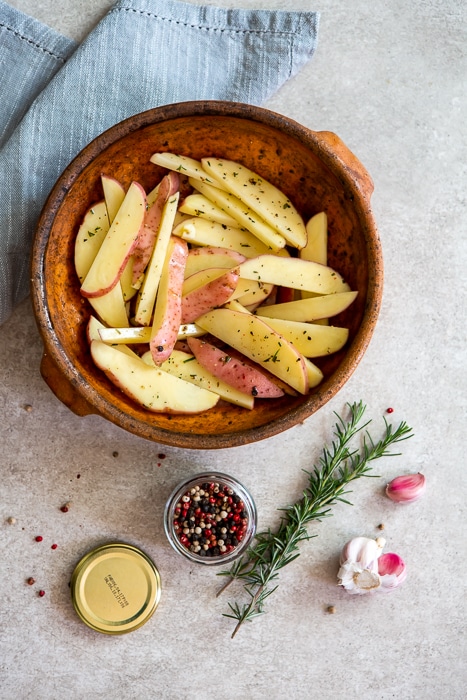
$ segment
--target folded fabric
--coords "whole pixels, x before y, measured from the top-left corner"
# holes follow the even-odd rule
[[[265,11],[198,6],[171,0],[119,0],[80,46],[0,0],[0,81],[2,96],[0,107],[0,325],[8,318],[16,304],[28,295],[31,241],[40,211],[56,179],[82,148],[101,132],[129,116],[160,105],[191,100],[212,99],[261,104],[312,57],[317,44],[318,14],[313,12]]]

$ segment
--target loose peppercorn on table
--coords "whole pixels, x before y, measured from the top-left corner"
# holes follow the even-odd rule
[[[345,699],[367,693],[379,700],[464,699],[465,689],[462,600],[465,564],[459,553],[465,519],[463,436],[466,410],[466,305],[465,112],[465,24],[460,2],[402,2],[326,0],[208,1],[213,30],[202,29],[206,8],[191,31],[199,33],[199,72],[206,77],[208,68],[228,65],[233,85],[246,75],[249,100],[316,130],[337,133],[370,173],[375,186],[371,200],[384,254],[384,293],[378,322],[365,356],[341,391],[301,424],[263,441],[217,450],[179,448],[148,441],[96,416],[78,417],[53,395],[38,373],[43,350],[29,299],[19,304],[0,330],[0,430],[2,485],[2,530],[0,539],[2,700],[71,698],[200,700],[212,693],[219,700]],[[348,484],[342,501],[310,522],[291,563],[278,570],[261,614],[242,624],[234,636],[236,606],[251,601],[241,582],[217,575],[242,560],[204,566],[174,549],[165,532],[164,509],[176,487],[199,474],[225,474],[245,487],[256,508],[256,534],[265,533],[264,548],[271,553],[269,537],[291,513],[283,509],[300,502],[325,445],[341,444],[333,431],[337,415],[349,418],[348,404],[361,401],[367,406],[362,420],[375,442],[385,437],[385,421],[395,429],[403,420],[413,429],[413,437],[390,448],[401,455],[373,460],[371,475]],[[33,36],[29,19],[10,27],[4,3],[0,2],[0,67],[12,57],[5,50],[19,40],[54,71],[69,70],[68,38],[80,44],[113,5],[113,0],[9,0],[7,7],[27,13],[60,33]],[[319,42],[312,60],[293,71],[302,36],[286,24],[276,42],[286,57],[280,84],[262,96],[258,69],[274,84],[273,56],[255,51],[257,34],[222,32],[220,9],[233,17],[239,8],[320,11]],[[359,537],[385,540],[383,554],[403,559],[405,580],[396,570],[393,590],[353,595],[337,582],[341,553],[362,552],[349,544]],[[182,23],[168,22],[176,4],[149,0],[143,16],[130,0],[123,1],[111,17],[127,16],[147,43],[147,66],[162,65],[151,44],[146,21],[182,32]],[[47,154],[25,172],[10,158],[3,174],[20,182],[16,217],[33,207]],[[87,43],[95,82],[101,92],[101,120],[116,80],[103,80],[104,60],[90,38]],[[94,117],[77,80],[72,94],[53,104],[54,120],[78,102],[84,124]],[[2,75],[2,105],[24,116],[24,84],[13,85]],[[422,496],[405,504],[387,497],[406,475],[419,475],[410,487]],[[187,88],[193,101],[220,83],[221,69]],[[127,66],[135,59],[134,33],[111,39],[125,45]],[[135,84],[127,84],[120,107],[125,114],[134,108]],[[239,40],[250,47],[247,66],[233,60]],[[31,63],[25,79],[37,93],[44,88]],[[209,48],[222,35],[226,52],[214,61]],[[39,135],[36,111],[22,123],[33,123],[31,149]],[[154,103],[168,76],[161,70],[154,84]],[[195,509],[184,529],[203,529]],[[110,597],[119,608],[113,618],[103,605]],[[221,529],[208,537],[227,546]],[[365,428],[351,445],[360,450]],[[11,135],[6,123],[2,151]],[[177,77],[183,83],[192,65]],[[59,143],[62,157],[67,148],[65,139]],[[384,574],[375,567],[372,580]],[[198,484],[223,483],[215,478]]]

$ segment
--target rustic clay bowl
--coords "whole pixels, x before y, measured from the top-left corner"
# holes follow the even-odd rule
[[[154,109],[127,119],[99,136],[81,152],[59,178],[43,209],[35,237],[32,266],[32,296],[35,313],[44,344],[44,355],[41,367],[42,376],[59,399],[78,415],[98,414],[136,435],[156,442],[184,448],[207,449],[231,447],[258,441],[279,433],[303,421],[333,397],[350,377],[364,354],[374,329],[381,303],[383,276],[381,248],[370,206],[373,184],[365,169],[334,133],[314,132],[285,117],[260,108],[241,104],[204,101],[177,104]],[[349,341],[341,352],[316,361],[325,374],[324,382],[307,396],[258,401],[252,412],[225,403],[199,415],[152,414],[141,408],[115,388],[91,361],[85,330],[91,308],[81,296],[73,262],[74,241],[80,223],[88,207],[103,198],[100,180],[101,172],[116,177],[126,187],[134,179],[150,190],[164,171],[149,162],[149,158],[155,151],[169,151],[198,158],[211,155],[239,161],[280,187],[291,198],[305,219],[322,210],[327,211],[329,226],[329,265],[336,268],[359,294],[352,306],[332,322],[350,328]]]

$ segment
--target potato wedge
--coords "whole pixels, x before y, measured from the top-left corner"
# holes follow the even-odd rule
[[[309,388],[314,388],[320,384],[324,377],[322,372],[315,364],[311,362],[308,358],[304,357],[304,361],[307,373]]]
[[[200,162],[195,159],[181,155],[165,152],[160,152],[152,155],[149,161],[164,168],[177,172],[181,175],[191,177],[202,182],[206,182],[223,189],[223,185],[218,183],[207,174]]]
[[[112,223],[125,197],[125,188],[115,178],[102,174],[101,177],[101,182],[104,194],[104,198],[106,206],[109,222]]]
[[[186,242],[172,235],[169,242],[166,259],[161,276],[155,306],[150,345],[150,350],[155,364],[159,366],[170,356],[178,337],[178,331],[181,324],[182,310],[182,290],[186,260],[188,255],[188,247]]]
[[[163,208],[161,221],[155,245],[148,265],[145,273],[144,280],[138,295],[135,313],[135,323],[142,325],[150,325],[151,323],[155,301],[169,242],[171,238],[172,226],[179,199],[178,192],[168,199]]]
[[[137,183],[133,181],[120,208],[81,286],[82,295],[89,298],[102,296],[110,291],[119,282],[120,276],[136,244],[139,232],[144,220],[146,200],[143,188]]]
[[[254,397],[250,394],[246,394],[234,388],[217,378],[197,361],[193,354],[178,350],[174,350],[169,358],[161,367],[166,372],[195,385],[218,394],[221,399],[228,402],[250,410],[254,408]],[[145,353],[142,357],[143,361],[151,363],[152,359],[150,353]]]
[[[91,355],[95,363],[108,377],[112,382],[137,403],[152,412],[178,413],[196,413],[208,410],[217,404],[219,395],[194,385],[153,366],[146,364],[141,358],[123,353],[118,349],[94,339],[91,343]]]
[[[250,280],[239,279],[235,290],[229,300],[230,301],[238,300],[242,305],[246,306],[256,304],[260,304],[268,298],[274,289],[274,285]]]
[[[187,341],[190,349],[200,364],[213,375],[244,394],[248,394],[256,398],[277,398],[284,395],[283,391],[259,368],[221,349],[202,339],[191,338]]]
[[[235,267],[240,263],[246,260],[246,256],[226,248],[216,247],[210,247],[209,246],[190,249],[185,268],[185,278],[189,278],[192,275],[208,268],[220,268],[231,269]]]
[[[216,337],[220,339],[252,360],[271,373],[284,381],[302,394],[307,394],[309,386],[308,374],[303,357],[291,344],[275,331],[261,319],[254,315],[225,309],[216,309],[197,318],[197,324]]]
[[[101,341],[100,335],[101,331],[106,330],[106,328],[95,316],[91,315],[87,325],[87,337],[89,345],[94,340]],[[124,344],[120,344],[118,347],[119,350],[124,353],[131,356],[138,357],[133,351]]]
[[[325,212],[320,212],[314,216],[307,222],[305,227],[307,236],[307,241],[305,246],[298,252],[301,259],[312,261],[327,266],[328,233],[327,228],[327,216]]]
[[[151,339],[152,328],[147,326],[137,327],[108,327],[102,326],[99,330],[99,336],[95,339],[99,339],[108,344],[114,345],[125,344],[142,344],[149,343]],[[195,324],[183,324],[179,326],[177,340],[182,340],[191,337],[197,337],[205,335],[206,331]]]
[[[105,202],[101,201],[93,205],[86,213],[80,226],[75,240],[74,257],[74,266],[80,282],[83,282],[108,232],[110,226]]]
[[[217,182],[225,186],[228,191],[232,193],[252,209],[290,244],[298,249],[306,246],[306,231],[303,219],[289,198],[279,189],[256,173],[238,163],[224,159],[209,158],[201,159],[203,169]]]
[[[338,273],[331,268],[313,262],[290,257],[284,258],[273,255],[263,255],[246,261],[239,266],[240,278],[259,281],[322,294],[332,294],[351,290]]]
[[[121,285],[118,284],[106,294],[100,297],[88,298],[88,301],[101,320],[108,326],[122,327],[129,326],[129,321],[125,301],[123,294]]]
[[[344,346],[348,339],[349,331],[345,328],[292,321],[261,316],[258,312],[257,316],[261,318],[296,347],[299,352],[307,358],[325,356],[338,351]]]
[[[230,192],[224,192],[205,183],[196,183],[196,181],[190,180],[191,184],[198,187],[199,191],[209,199],[217,206],[231,216],[237,221],[237,225],[246,229],[252,233],[271,251],[276,252],[285,247],[286,243],[285,237],[279,234],[269,223],[265,221],[250,207],[244,202]]]
[[[182,297],[181,304],[181,323],[191,323],[196,321],[199,316],[215,308],[223,305],[231,296],[235,289],[238,282],[238,267],[234,270],[229,270],[219,277],[217,277],[206,284],[195,289]]]
[[[224,247],[238,252],[249,258],[270,252],[269,248],[262,243],[259,239],[248,231],[244,229],[228,226],[197,217],[192,217],[181,222],[174,228],[173,234],[179,236],[190,243],[201,246]]]
[[[227,214],[206,197],[198,192],[199,193],[194,193],[185,198],[179,207],[179,211],[186,214],[203,218],[218,223],[236,227],[238,224],[236,220]]]
[[[354,301],[357,296],[358,292],[353,291],[325,295],[312,298],[298,300],[291,302],[261,307],[258,311],[259,315],[269,318],[277,318],[294,321],[305,322],[310,322],[318,319],[329,318],[338,314],[345,310]]]
[[[133,253],[134,259],[132,271],[132,285],[137,289],[141,286],[144,272],[152,254],[161,224],[165,205],[169,199],[179,191],[179,176],[175,173],[170,173],[161,179],[158,187],[156,199],[146,212],[144,222],[139,234],[137,244]]]

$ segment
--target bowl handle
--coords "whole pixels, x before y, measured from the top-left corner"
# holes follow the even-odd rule
[[[337,159],[348,174],[357,185],[361,193],[369,204],[369,202],[374,189],[374,185],[371,176],[353,153],[335,133],[327,131],[315,132],[318,139],[330,154]]]
[[[48,354],[44,353],[41,361],[40,370],[42,377],[57,398],[78,416],[83,416],[98,413],[76,390],[68,380],[64,378],[61,372]]]

